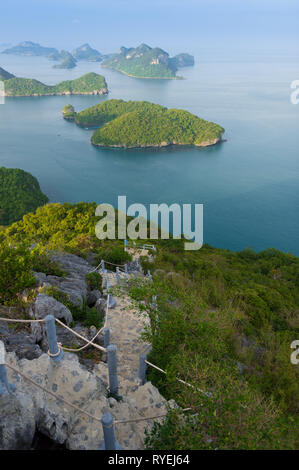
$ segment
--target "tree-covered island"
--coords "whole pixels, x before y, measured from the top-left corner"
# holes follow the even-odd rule
[[[5,86],[5,96],[11,97],[32,96],[45,96],[62,95],[89,94],[100,95],[107,94],[108,92],[107,84],[103,76],[95,73],[94,72],[88,73],[74,80],[67,80],[54,85],[47,85],[37,80],[12,76],[11,78],[6,78],[4,72],[9,73],[1,69],[0,74],[3,77]]]
[[[167,108],[159,105],[144,101],[127,101],[112,99],[99,104],[77,113],[72,106],[68,105],[63,109],[63,117],[83,127],[100,127],[92,134],[91,143],[97,146],[131,148],[164,147],[171,145],[191,145],[203,147],[216,144],[221,141],[224,130],[220,125],[202,119],[184,110]]]
[[[176,75],[178,68],[194,64],[194,57],[188,54],[184,53],[171,58],[167,52],[158,47],[152,48],[146,44],[142,44],[136,48],[131,48],[121,47],[117,53],[112,55],[101,63],[103,67],[110,68],[118,71],[134,78],[173,79],[181,78]]]

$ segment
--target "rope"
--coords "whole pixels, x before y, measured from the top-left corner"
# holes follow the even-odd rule
[[[93,415],[77,406],[65,399],[50,391],[44,387],[42,385],[38,384],[29,377],[11,365],[6,363],[5,362],[6,367],[7,367],[25,379],[38,388],[42,390],[56,399],[61,401],[75,410],[83,414],[96,421],[101,423],[101,418]],[[156,419],[162,417],[166,417],[167,413],[166,414],[155,416],[150,417],[138,418],[127,420],[115,420],[113,424],[124,424],[133,422],[137,422],[147,420]],[[186,408],[181,411],[187,411],[191,410],[191,408]]]
[[[129,423],[142,421],[146,420],[155,419],[167,416],[167,413],[150,417],[145,417],[133,419],[127,420],[116,420],[115,419],[114,424],[124,424]],[[192,408],[186,408],[182,410],[184,412],[192,410]]]
[[[44,318],[42,319],[22,320],[24,319],[9,319],[0,317],[0,321],[12,322],[21,323],[29,323],[44,322],[45,320]]]
[[[93,344],[93,340],[89,340],[78,333],[69,327],[59,320],[60,319],[55,318],[56,322],[58,323],[66,329],[73,333],[76,336],[88,343],[87,345],[91,345],[100,350],[106,352],[106,349],[101,346],[94,343]],[[66,350],[68,349],[62,348]]]
[[[81,413],[84,414],[90,418],[95,420],[99,422],[101,422],[101,418],[94,416],[91,414],[82,409],[61,397],[50,391],[41,385],[40,385],[35,382],[29,377],[18,370],[12,366],[6,363],[5,364],[6,366],[22,377],[26,380],[28,381],[38,388],[39,388],[56,399],[57,399]]]
[[[204,394],[207,395],[207,392],[204,392],[204,391],[185,381],[176,377],[176,380]],[[162,369],[157,366],[146,360],[145,359],[145,363],[154,368],[162,373],[166,375],[167,374],[165,370]]]
[[[59,341],[57,344],[58,349],[57,353],[52,353],[48,350],[47,354],[51,357],[58,357],[60,353],[62,348],[62,345]]]

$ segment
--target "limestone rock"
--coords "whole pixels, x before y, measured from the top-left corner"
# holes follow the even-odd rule
[[[50,314],[59,319],[65,321],[65,323],[69,325],[73,320],[72,315],[69,309],[61,303],[52,297],[48,296],[44,294],[38,294],[34,306],[34,312],[37,319],[43,318]]]
[[[0,430],[0,450],[23,450],[30,449],[35,432],[35,412],[33,400],[29,395],[22,392],[16,392],[10,395],[0,395],[0,407],[1,411]]]

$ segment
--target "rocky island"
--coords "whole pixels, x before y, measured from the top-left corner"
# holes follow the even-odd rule
[[[100,95],[107,94],[108,92],[107,84],[103,76],[92,72],[84,75],[74,80],[67,80],[54,85],[47,85],[37,80],[17,77],[5,78],[5,74],[2,72],[9,73],[1,69],[0,74],[3,75],[5,84],[5,90],[4,95],[10,97],[39,96],[70,95]]]
[[[146,44],[142,44],[136,48],[131,48],[121,47],[118,52],[102,62],[102,67],[111,68],[134,78],[173,79],[178,79],[182,77],[175,76],[178,68],[194,64],[194,57],[188,54],[180,54],[172,58],[169,57],[169,54],[160,48],[152,48]]]
[[[112,99],[77,113],[71,105],[67,105],[63,110],[63,117],[83,127],[90,127],[101,126],[92,134],[91,143],[97,146],[128,148],[165,147],[172,145],[191,145],[201,147],[213,145],[221,141],[224,130],[220,125],[204,120],[184,110],[171,109],[145,101],[127,101]]]

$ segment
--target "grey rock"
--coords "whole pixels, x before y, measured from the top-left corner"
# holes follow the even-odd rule
[[[47,278],[46,274],[39,272],[33,272],[34,275],[37,281],[37,286],[39,287],[43,286],[43,284],[47,282]]]
[[[93,307],[96,303],[98,299],[100,299],[102,295],[100,291],[96,290],[92,290],[92,291],[87,292],[86,302],[89,307]]]
[[[37,319],[43,318],[50,314],[54,315],[54,317],[64,321],[68,326],[73,320],[72,315],[69,309],[64,305],[52,297],[48,296],[44,294],[38,294],[34,305],[34,309],[35,315]]]
[[[36,429],[34,404],[32,399],[29,394],[25,394],[20,392],[15,392],[12,394],[6,396],[0,395],[0,407],[1,411],[0,430],[0,450],[25,450],[30,449]]]
[[[15,352],[19,359],[25,358],[29,360],[35,359],[39,357],[42,353],[40,347],[36,344],[34,336],[29,335],[25,332],[20,331],[14,334],[10,334],[5,343],[6,350],[9,352]]]

